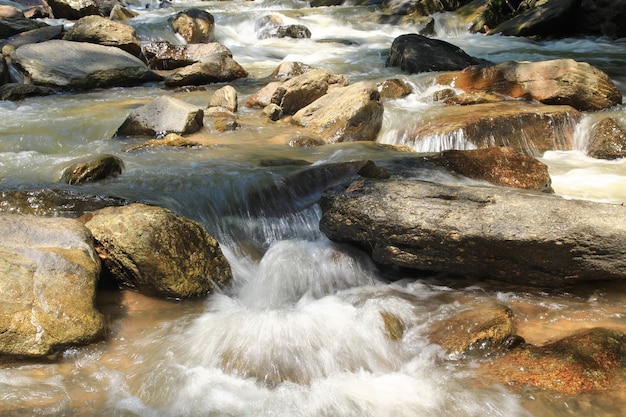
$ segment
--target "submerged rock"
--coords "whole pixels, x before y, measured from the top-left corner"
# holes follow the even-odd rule
[[[617,122],[614,118],[605,118],[595,124],[591,132],[591,136],[587,148],[588,155],[594,158],[611,160],[626,157],[626,132]]]
[[[402,35],[394,39],[386,62],[386,66],[395,67],[399,67],[404,71],[411,73],[416,73],[438,71],[451,71],[460,70],[469,66],[478,64],[479,60],[468,55],[458,47],[444,41],[429,38],[415,33]]]
[[[0,355],[44,356],[71,345],[83,345],[103,337],[105,325],[103,316],[94,306],[95,293],[101,265],[93,246],[93,238],[87,229],[77,220],[58,218],[44,218],[20,215],[1,214],[0,219],[2,238],[0,245],[0,329]]]
[[[330,188],[323,193],[321,200],[322,216],[319,229],[333,241],[353,244],[369,252],[377,264],[470,277],[478,280],[491,279],[514,283],[552,287],[572,285],[582,281],[626,279],[626,226],[622,220],[626,214],[626,207],[579,200],[568,200],[546,194],[492,187],[442,185],[412,180],[381,180],[359,179]]]
[[[467,92],[477,92],[482,91],[501,94],[514,98],[523,98],[535,100],[545,104],[556,105],[569,105],[581,111],[594,111],[609,108],[621,103],[622,97],[619,91],[606,73],[584,62],[577,62],[571,59],[558,59],[549,61],[533,62],[506,62],[491,66],[473,66],[459,72],[443,74],[437,78],[437,82],[444,85],[452,85]]]
[[[79,158],[68,162],[62,170],[60,181],[70,184],[79,184],[96,181],[121,174],[124,168],[124,164],[121,159],[113,155],[90,155],[85,157]]]
[[[178,99],[168,96],[162,96],[149,103],[132,111],[124,122],[118,129],[115,135],[116,137],[125,136],[164,136],[169,133],[187,134],[197,132],[203,125],[204,111],[198,107]]]
[[[92,233],[96,242],[96,248],[108,275],[120,284],[148,295],[178,298],[186,298],[202,296],[218,288],[228,286],[232,279],[231,269],[218,244],[199,223],[179,216],[167,209],[139,204],[132,204],[127,206],[105,208],[85,216],[85,225]]]

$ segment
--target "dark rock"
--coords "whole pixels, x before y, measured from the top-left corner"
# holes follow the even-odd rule
[[[41,22],[25,18],[5,18],[0,20],[0,39],[5,39],[18,34],[24,32],[48,26],[46,23]]]
[[[577,17],[577,25],[581,33],[589,35],[604,36],[612,38],[619,38],[626,37],[626,0],[581,0]]]
[[[64,32],[64,27],[61,25],[49,26],[47,25],[42,27],[19,33],[7,39],[2,47],[4,51],[4,46],[8,45],[16,49],[24,45],[42,42],[54,39],[60,39]]]
[[[544,37],[553,35],[562,36],[572,34],[576,30],[572,23],[581,0],[545,0],[540,4],[526,10],[505,21],[488,31],[488,34],[500,34],[508,36],[539,36]]]
[[[379,180],[359,179],[326,190],[321,199],[322,217],[319,228],[332,240],[352,244],[370,252],[377,264],[470,277],[479,280],[490,279],[522,284],[556,287],[574,285],[582,281],[603,280],[622,280],[626,278],[626,226],[622,221],[626,212],[626,206],[563,199],[547,194],[493,187],[439,185],[413,180]]]
[[[171,70],[200,62],[215,60],[214,56],[220,56],[225,55],[232,58],[232,53],[228,48],[216,42],[205,43],[201,44],[179,45],[173,45],[166,41],[146,43],[143,47],[143,53],[150,68],[165,70]]]
[[[470,66],[479,64],[479,60],[468,55],[459,48],[451,44],[441,40],[433,39],[417,34],[405,34],[394,39],[386,62],[386,66],[395,67],[399,67],[404,71],[411,73],[416,73],[438,71],[454,71],[463,69]]]
[[[611,118],[605,118],[594,125],[590,134],[591,135],[587,149],[588,155],[594,158],[603,159],[616,159],[626,157],[626,131],[619,125],[615,119]]]
[[[4,100],[17,101],[29,97],[51,95],[57,93],[54,89],[47,87],[30,84],[16,83],[8,83],[0,86],[0,100]]]
[[[79,158],[68,162],[62,170],[60,181],[70,184],[79,184],[101,180],[121,174],[124,168],[124,162],[119,158],[112,155],[90,155],[85,157]]]
[[[145,294],[164,297],[185,298],[202,296],[218,288],[228,286],[232,279],[231,269],[218,244],[199,223],[179,216],[166,209],[138,204],[132,204],[124,207],[111,207],[99,210],[85,217],[85,225],[92,233],[96,242],[96,249],[108,274],[121,284]]]
[[[309,28],[303,25],[285,25],[277,28],[276,33],[276,37],[280,38],[284,38],[286,37],[299,39],[306,38],[311,38],[311,32]]]
[[[53,12],[55,18],[65,18],[71,20],[76,20],[89,15],[100,15],[100,9],[94,0],[47,0]]]

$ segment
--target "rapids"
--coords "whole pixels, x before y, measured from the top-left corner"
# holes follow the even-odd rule
[[[542,343],[581,328],[604,326],[626,331],[626,287],[618,285],[585,287],[566,293],[488,283],[443,282],[398,275],[391,284],[362,252],[329,242],[318,230],[320,210],[316,203],[324,184],[311,184],[294,199],[288,189],[266,200],[252,199],[256,191],[279,183],[297,167],[259,164],[262,159],[302,159],[316,164],[364,159],[384,160],[397,154],[371,143],[340,144],[313,148],[288,148],[272,125],[246,130],[246,121],[254,112],[240,106],[241,130],[211,136],[212,145],[194,149],[150,149],[129,153],[123,151],[126,143],[110,139],[130,110],[164,93],[204,106],[216,88],[164,90],[156,84],[130,88],[117,88],[0,103],[0,190],[64,187],[92,194],[111,195],[161,205],[200,222],[218,239],[234,271],[234,286],[200,301],[155,300],[129,291],[101,291],[97,304],[110,323],[106,341],[66,351],[48,361],[4,362],[0,370],[0,414],[15,416],[404,416],[494,417],[622,416],[626,387],[572,398],[531,391],[516,392],[476,374],[476,362],[451,359],[426,339],[426,328],[464,306],[500,302],[510,307],[518,319],[518,333],[531,343]],[[408,75],[383,65],[394,37],[419,30],[413,25],[381,25],[369,18],[374,7],[309,7],[303,2],[288,0],[222,2],[173,2],[174,9],[156,9],[149,3],[134,3],[141,16],[127,22],[135,27],[141,41],[178,40],[168,29],[167,18],[176,10],[193,6],[206,9],[216,17],[216,40],[229,48],[251,77],[233,83],[241,100],[267,83],[266,78],[281,61],[300,61],[357,80],[377,81],[399,77],[411,83],[416,92],[406,98],[385,103],[384,125],[377,142],[402,145],[401,128],[425,116],[436,104],[429,100],[434,87],[431,74]],[[457,45],[471,55],[496,62],[569,57],[588,62],[608,72],[622,92],[626,93],[626,40],[572,39],[545,41],[468,34],[463,25],[443,14],[436,16],[437,37]],[[601,161],[588,158],[583,151],[591,124],[601,115],[589,113],[577,127],[575,150],[546,152],[542,159],[549,167],[557,195],[616,203],[626,203],[626,160]],[[58,184],[58,167],[68,160],[91,153],[111,153],[123,158],[126,168],[121,176],[101,182],[75,187]],[[254,21],[270,12],[310,27],[312,39],[256,39]],[[461,136],[431,140],[421,152],[468,148]],[[399,341],[387,337],[383,311],[409,324]],[[425,180],[454,182],[459,180],[440,173],[416,173]],[[607,112],[626,124],[624,105]]]

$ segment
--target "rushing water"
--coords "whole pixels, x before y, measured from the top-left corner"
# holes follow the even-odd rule
[[[130,110],[164,93],[204,106],[218,85],[199,91],[163,90],[157,85],[119,88],[0,103],[3,119],[0,129],[0,189],[58,188],[59,167],[68,160],[94,152],[120,155],[126,166],[123,176],[74,188],[87,193],[118,196],[162,205],[199,221],[218,238],[234,270],[234,286],[204,300],[181,302],[151,299],[128,291],[100,293],[98,303],[111,325],[105,342],[67,350],[53,361],[5,363],[0,370],[0,415],[214,416],[622,416],[625,386],[606,393],[571,398],[538,392],[513,392],[499,384],[479,377],[473,362],[452,360],[426,339],[428,326],[453,314],[458,308],[502,303],[513,309],[518,321],[518,332],[529,342],[539,344],[581,328],[603,326],[625,330],[626,287],[579,288],[576,293],[551,293],[503,285],[447,283],[408,279],[389,284],[362,253],[330,242],[317,230],[320,212],[315,202],[324,184],[308,184],[294,200],[291,193],[259,194],[298,169],[291,166],[264,166],[260,160],[284,158],[303,159],[315,164],[362,159],[385,160],[396,153],[371,143],[343,144],[313,148],[290,148],[272,125],[248,128],[245,121],[258,116],[254,111],[240,107],[241,130],[220,134],[205,133],[212,145],[193,149],[151,149],[124,153],[127,143],[110,139]],[[216,18],[216,37],[252,75],[233,83],[242,100],[265,84],[271,71],[282,61],[301,61],[359,81],[400,77],[411,83],[416,91],[405,99],[386,102],[381,143],[397,143],[398,131],[432,109],[432,74],[408,75],[383,65],[393,38],[417,30],[415,26],[379,25],[370,18],[373,8],[355,7],[308,8],[303,2],[277,1],[174,3],[175,9],[141,9],[141,16],[130,21],[142,41],[164,39],[180,42],[167,28],[167,18],[177,9],[192,6],[208,9]],[[452,42],[474,56],[497,62],[514,59],[535,61],[566,56],[589,62],[609,72],[622,92],[626,92],[626,44],[623,40],[581,39],[541,42],[524,39],[467,34],[463,25],[442,14],[437,17],[437,37]],[[542,159],[549,167],[557,195],[609,202],[626,202],[626,161],[596,161],[583,154],[589,128],[602,115],[589,113],[577,128],[575,150],[547,152]],[[256,39],[254,21],[270,12],[311,28],[312,39]],[[382,313],[392,314],[408,325],[400,341],[388,338]],[[460,136],[432,142],[428,151],[467,147]],[[415,173],[428,180],[458,181],[439,172]],[[626,123],[626,110],[619,108],[605,112]]]

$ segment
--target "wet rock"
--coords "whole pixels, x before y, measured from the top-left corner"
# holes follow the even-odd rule
[[[117,48],[81,42],[75,42],[59,40],[51,40],[45,42],[20,46],[11,56],[11,60],[21,68],[24,74],[33,84],[71,88],[105,88],[115,86],[125,86],[141,84],[146,82],[162,79],[153,72],[139,59]]]
[[[240,78],[244,78],[248,76],[248,72],[228,54],[217,54],[205,58],[200,62],[190,65],[178,70],[165,78],[164,82],[166,86],[171,87],[194,85],[201,85],[222,82],[229,82]]]
[[[209,107],[205,112],[205,124],[209,131],[218,132],[234,131],[240,127],[240,126],[237,120],[237,115],[225,107],[218,106],[214,107]]]
[[[122,4],[118,4],[113,6],[113,7],[108,15],[110,20],[117,21],[124,21],[138,16],[138,13],[128,8],[121,5]]]
[[[104,336],[104,318],[94,305],[95,292],[101,265],[93,246],[93,239],[89,231],[76,220],[60,218],[43,218],[19,215],[1,214],[0,225],[3,235],[0,245],[0,272],[3,278],[0,282],[0,355],[44,356],[71,345],[83,345],[94,341]]]
[[[236,112],[238,109],[238,97],[237,92],[233,86],[227,85],[217,90],[213,95],[209,101],[208,106],[209,108],[214,107],[223,107],[227,109],[232,112]]]
[[[288,144],[291,147],[297,148],[302,147],[306,147],[321,146],[327,144],[322,138],[315,136],[301,135],[297,135],[289,139]]]
[[[546,165],[535,158],[509,147],[493,147],[483,149],[462,151],[458,150],[450,150],[425,158],[428,160],[453,172],[470,178],[483,180],[496,185],[517,188],[553,192],[551,185],[551,179]]]
[[[374,83],[362,81],[346,87],[335,89],[298,111],[292,118],[292,123],[309,129],[320,135],[328,143],[356,141],[375,141],[382,126],[383,106],[380,101],[378,89]]]
[[[390,79],[378,84],[378,89],[380,93],[380,99],[393,99],[402,98],[412,93],[412,88],[409,84],[402,80],[398,79]]]
[[[280,38],[284,38],[286,37],[298,39],[307,38],[311,38],[311,32],[309,28],[304,25],[285,25],[278,28],[276,33],[276,37]]]
[[[515,98],[524,98],[536,100],[545,104],[558,105],[569,105],[579,110],[586,111],[594,111],[609,108],[621,103],[622,99],[621,94],[606,73],[584,62],[577,62],[571,59],[558,59],[549,61],[533,62],[506,62],[491,66],[475,66],[456,73],[444,74],[438,77],[437,81],[444,85],[452,85],[467,92],[484,91],[501,94]]]
[[[263,108],[263,113],[268,119],[272,121],[276,121],[280,120],[283,116],[283,113],[282,108],[275,104],[271,103],[269,104]]]
[[[475,278],[479,280],[490,279],[520,284],[556,287],[572,285],[582,281],[605,280],[624,280],[626,276],[626,227],[621,220],[626,213],[625,206],[564,199],[546,194],[506,188],[444,185],[413,180],[381,180],[359,179],[326,190],[321,199],[322,217],[319,228],[332,240],[355,245],[371,253],[374,261],[383,266],[394,266]]]
[[[281,78],[291,78],[295,76],[301,75],[315,68],[301,62],[287,61],[279,64],[274,70],[271,75],[272,77]]]
[[[17,17],[19,18],[8,18],[0,19],[0,39],[5,39],[20,33],[48,26],[46,23],[41,22],[25,18]]]
[[[271,101],[278,88],[282,85],[282,81],[276,81],[268,84],[252,95],[246,100],[246,107],[251,108],[264,108],[273,103]],[[273,105],[279,108],[281,107],[278,104]],[[281,111],[282,114],[282,108]]]
[[[418,150],[433,137],[446,140],[447,146],[457,148],[467,148],[467,141],[479,149],[494,146],[505,146],[514,148],[532,156],[540,156],[546,151],[571,149],[575,127],[582,116],[578,111],[569,106],[552,106],[522,102],[507,101],[507,102],[478,104],[469,106],[452,106],[433,109],[427,120],[416,121],[416,126],[410,126],[407,131],[402,133],[406,139],[403,144]]]
[[[8,83],[0,86],[0,100],[18,101],[28,97],[43,96],[55,94],[56,90],[48,87],[33,85],[34,84],[12,83]]]
[[[202,109],[178,99],[168,96],[162,96],[149,103],[131,112],[123,123],[118,129],[115,135],[116,137],[125,136],[164,136],[169,133],[188,134],[198,131],[203,125],[203,121],[204,113]]]
[[[91,15],[100,15],[100,10],[95,1],[91,0],[47,0],[53,12],[55,18],[65,18],[71,20],[78,20],[83,17]]]
[[[546,0],[539,2],[534,2],[534,5],[499,24],[494,28],[488,31],[488,34],[500,34],[508,36],[546,36],[555,35],[562,36],[577,31],[572,25],[572,20],[576,14],[580,0]]]
[[[532,388],[568,395],[576,395],[610,389],[624,380],[626,349],[626,335],[619,331],[601,328],[584,329],[570,336],[542,346],[524,344],[487,364],[488,373],[496,376],[510,387],[517,390]]]
[[[68,162],[62,170],[60,181],[70,184],[79,184],[101,180],[121,174],[124,168],[124,162],[119,158],[112,155],[89,155],[89,156],[78,158]]]
[[[76,218],[88,213],[105,207],[126,205],[130,203],[129,201],[118,197],[91,195],[67,190],[43,189],[42,190],[20,191],[6,191],[0,192],[0,213],[5,213],[29,215],[52,217],[63,217]]]
[[[277,88],[271,98],[271,102],[282,108],[284,114],[291,115],[326,94],[331,87],[344,86],[348,84],[347,78],[342,75],[337,76],[321,70],[313,69],[286,81]]]
[[[88,42],[101,45],[117,47],[137,57],[141,55],[141,47],[137,38],[135,30],[132,26],[96,15],[83,17],[79,20],[63,35],[63,40],[81,42]]]
[[[605,118],[595,124],[591,132],[589,143],[587,147],[588,155],[594,158],[603,159],[616,159],[626,157],[626,132],[617,122],[614,118]]]
[[[111,207],[99,210],[85,217],[85,225],[92,233],[96,241],[96,249],[108,274],[121,284],[145,294],[164,297],[185,298],[202,296],[217,288],[229,285],[232,278],[230,267],[218,244],[199,223],[179,216],[167,209],[139,204],[132,204],[124,207]]]
[[[309,28],[303,25],[297,24],[286,24],[282,16],[274,14],[264,16],[255,22],[255,29],[257,32],[257,39],[278,38],[282,38],[286,37],[295,38],[311,38],[311,33]]]
[[[432,39],[415,33],[402,35],[394,39],[386,62],[386,66],[393,67],[399,67],[404,71],[411,73],[416,73],[436,71],[454,71],[463,69],[470,66],[479,64],[479,60],[468,55],[459,48],[442,40]]]
[[[213,41],[214,23],[214,17],[208,11],[192,8],[180,12],[173,16],[169,21],[173,31],[181,36],[188,44],[199,43],[207,43]]]
[[[11,55],[5,53],[7,45],[15,49],[19,48],[21,46],[29,44],[42,42],[53,39],[59,39],[63,35],[64,29],[63,25],[48,26],[47,25],[42,27],[23,32],[10,37],[5,41],[2,49],[3,51],[3,55]]]
[[[508,350],[511,346],[510,341],[515,338],[515,321],[512,311],[506,306],[493,304],[495,305],[483,305],[471,306],[449,318],[432,326],[429,332],[430,341],[443,347],[447,353],[454,357],[467,356],[488,356]]]
[[[202,146],[201,143],[185,138],[182,136],[175,133],[168,133],[164,138],[160,139],[152,139],[138,145],[134,145],[124,149],[125,152],[133,152],[144,148],[163,147],[185,148],[188,147],[198,147]]]
[[[214,60],[214,56],[219,56],[226,55],[232,58],[232,54],[230,50],[220,43],[214,42],[200,44],[178,45],[173,45],[166,41],[160,41],[144,44],[143,51],[144,55],[150,68],[165,70],[170,70],[186,66],[195,63]]]

